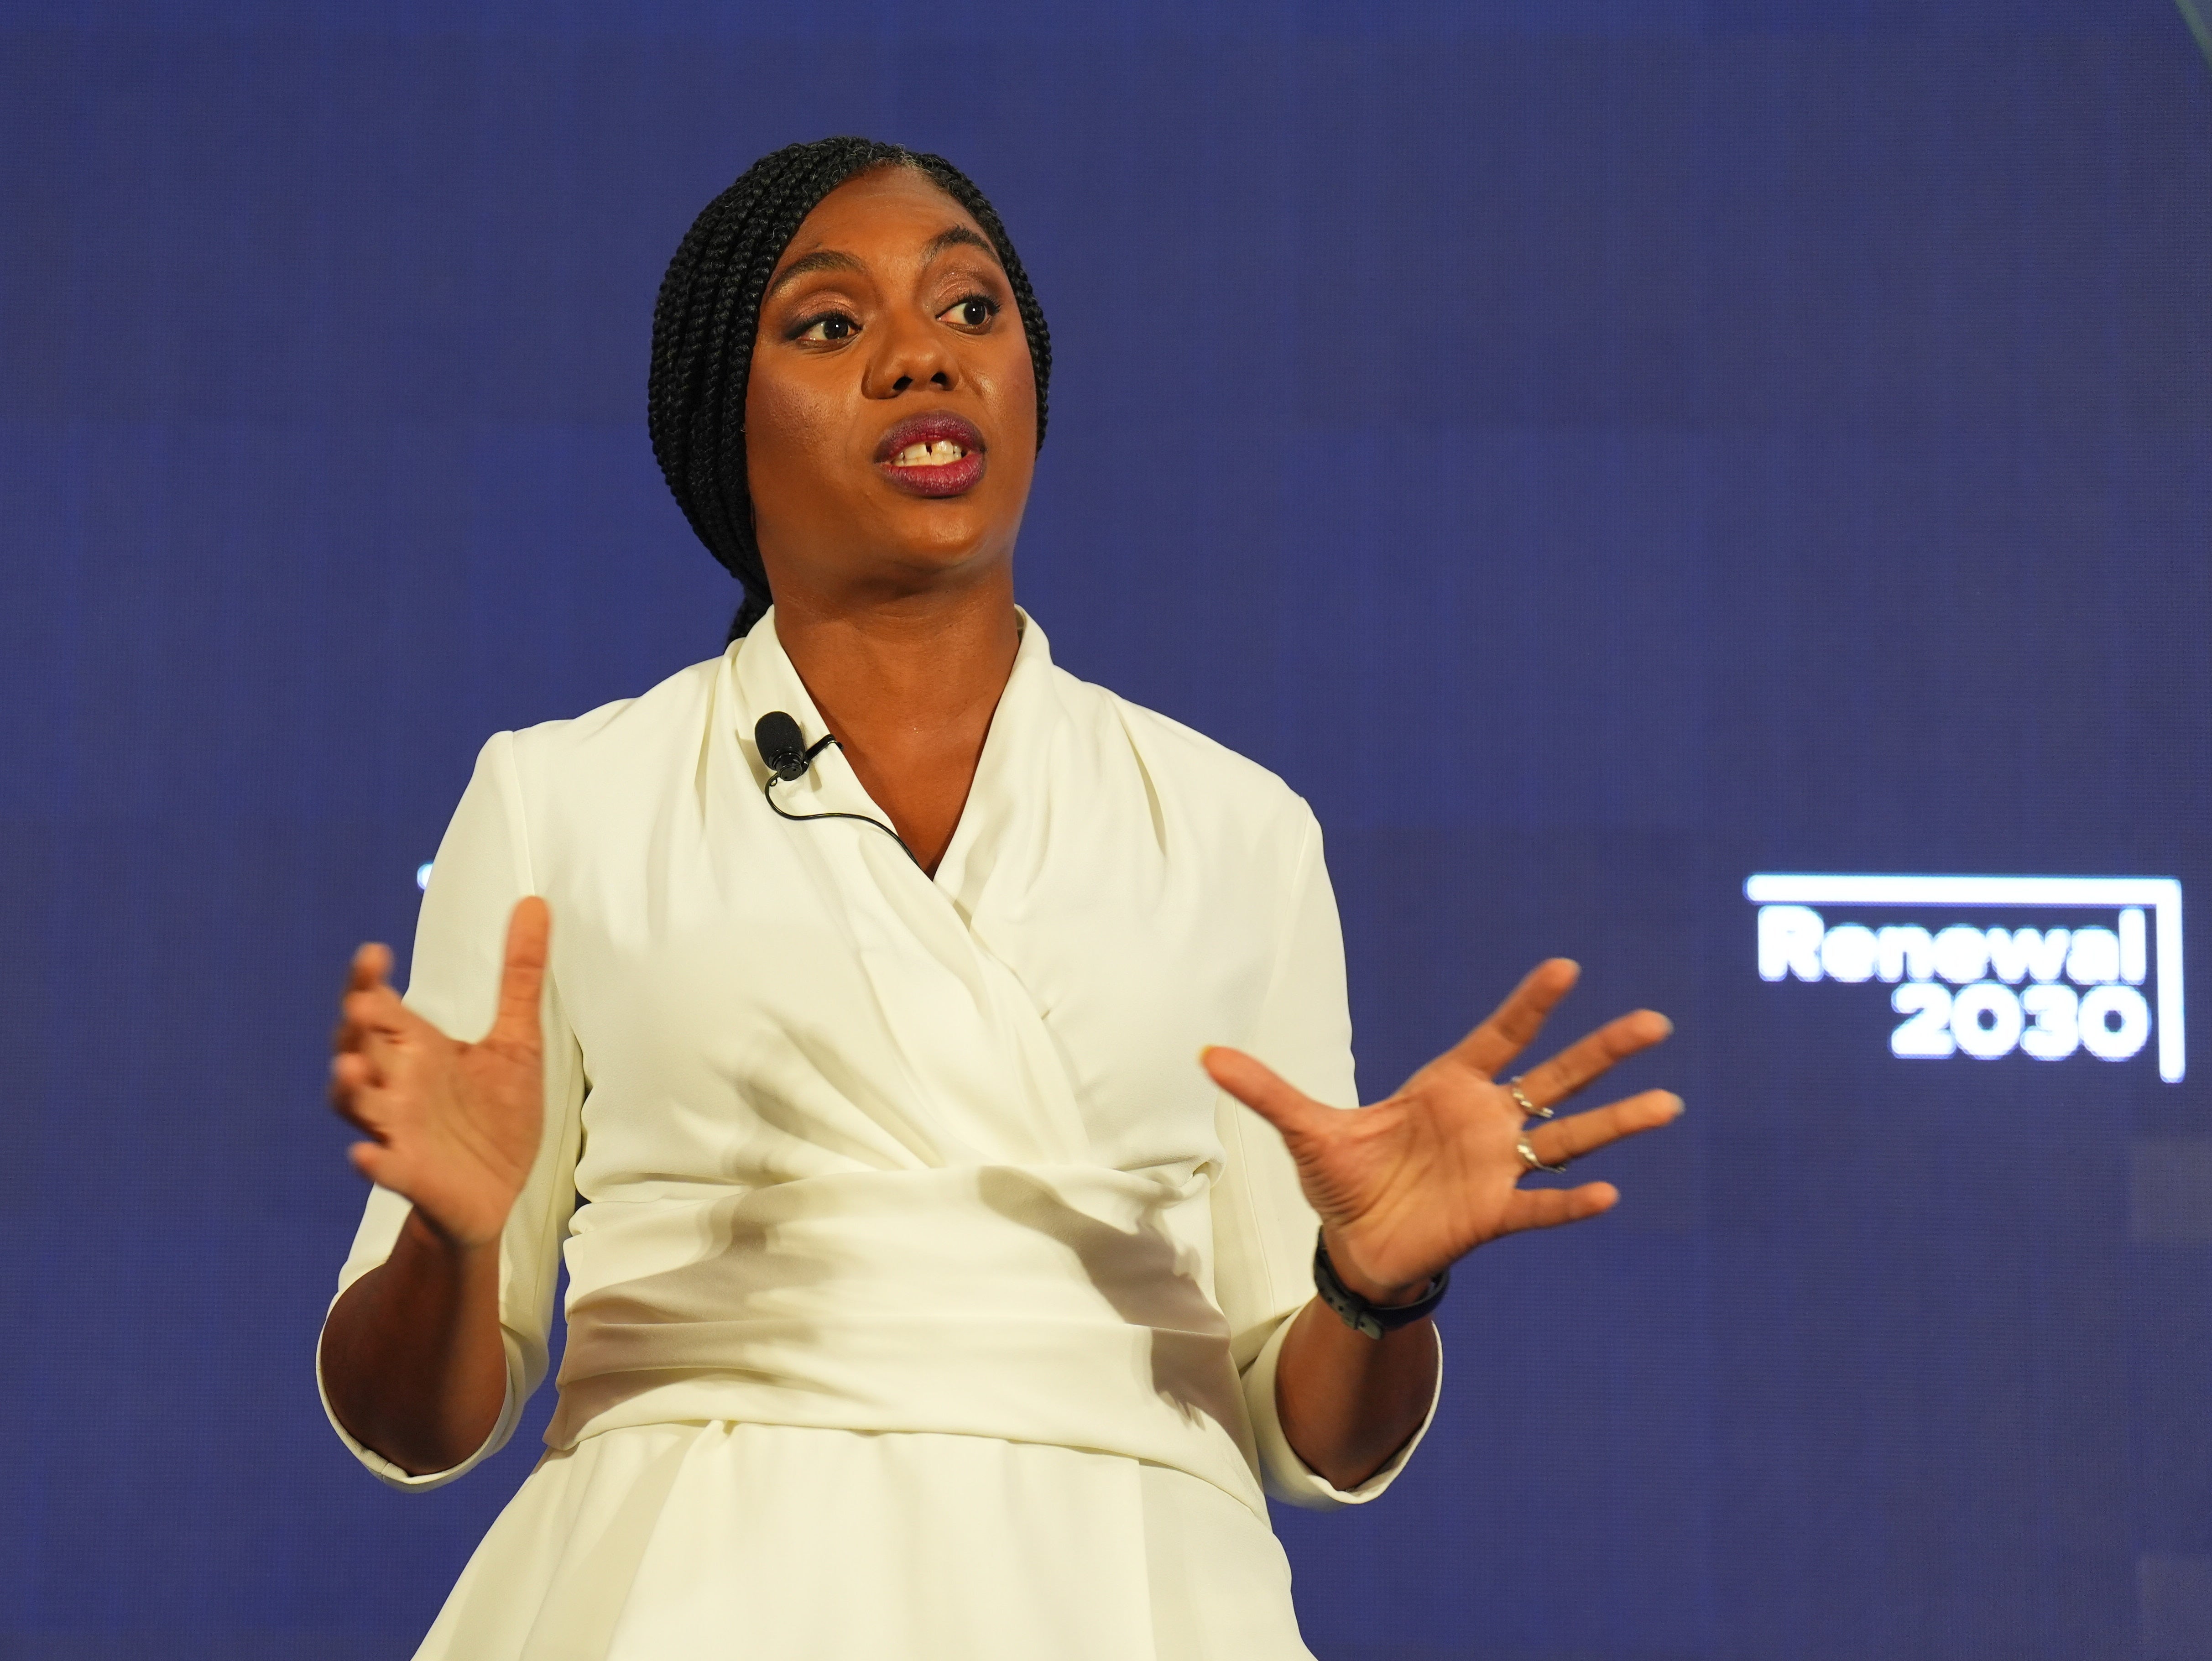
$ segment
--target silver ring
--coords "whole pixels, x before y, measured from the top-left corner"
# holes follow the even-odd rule
[[[1516,1150],[1529,1171],[1560,1174],[1568,1171],[1571,1160],[1564,1161],[1556,1165],[1546,1164],[1537,1153],[1525,1135],[1516,1141]]]
[[[1524,1118],[1548,1120],[1554,1116],[1554,1110],[1548,1107],[1540,1106],[1533,1102],[1522,1090],[1521,1074],[1506,1080],[1504,1086],[1523,1112]]]

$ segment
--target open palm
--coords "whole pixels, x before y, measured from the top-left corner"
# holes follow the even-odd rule
[[[1504,1234],[1579,1220],[1609,1209],[1619,1193],[1601,1181],[1565,1189],[1520,1189],[1531,1167],[1522,1145],[1546,1165],[1560,1165],[1622,1138],[1670,1123],[1682,1110],[1680,1098],[1659,1089],[1526,1129],[1528,1114],[1499,1076],[1535,1037],[1551,1011],[1573,986],[1580,971],[1570,959],[1551,959],[1537,967],[1486,1020],[1383,1100],[1348,1112],[1315,1102],[1247,1054],[1218,1046],[1205,1051],[1202,1063],[1218,1086],[1277,1127],[1297,1163],[1307,1197],[1321,1217],[1332,1261],[1355,1287],[1395,1293],[1419,1287],[1475,1247]],[[1568,1099],[1626,1057],[1662,1041],[1673,1029],[1664,1016],[1643,1009],[1607,1023],[1516,1080],[1521,1095],[1540,1110]]]
[[[510,922],[496,1016],[489,1031],[474,1044],[456,1041],[405,1006],[386,982],[391,955],[382,946],[364,946],[356,955],[334,1040],[330,1098],[336,1110],[368,1136],[349,1150],[353,1164],[368,1179],[410,1200],[422,1220],[459,1244],[475,1245],[496,1238],[534,1161],[543,1133],[541,997],[550,917],[543,900],[528,897],[517,904]]]

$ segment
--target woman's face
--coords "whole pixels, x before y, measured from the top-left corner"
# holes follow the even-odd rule
[[[831,192],[805,219],[780,261],[764,296],[746,395],[746,459],[757,538],[776,599],[823,609],[1005,577],[1024,508],[1036,448],[1035,379],[1025,332],[1004,271],[975,220],[924,174],[896,166],[861,175]]]

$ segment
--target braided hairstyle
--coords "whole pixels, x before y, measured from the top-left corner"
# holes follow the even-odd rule
[[[772,271],[805,216],[835,188],[862,173],[889,166],[910,167],[933,180],[974,217],[990,240],[1010,283],[1027,335],[1036,382],[1037,441],[1041,448],[1045,430],[1050,349],[1047,326],[1019,259],[991,204],[964,174],[940,156],[855,137],[836,137],[785,147],[757,160],[702,211],[679,245],[663,280],[655,305],[648,383],[648,425],[653,452],[673,496],[703,545],[744,586],[744,598],[727,636],[733,641],[749,631],[773,602],[753,524],[744,438],[746,390],[763,299]]]

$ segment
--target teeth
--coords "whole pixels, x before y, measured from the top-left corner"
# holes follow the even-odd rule
[[[949,440],[940,440],[930,444],[915,443],[906,447],[893,458],[892,465],[903,467],[943,466],[962,459],[966,453],[961,447]]]

